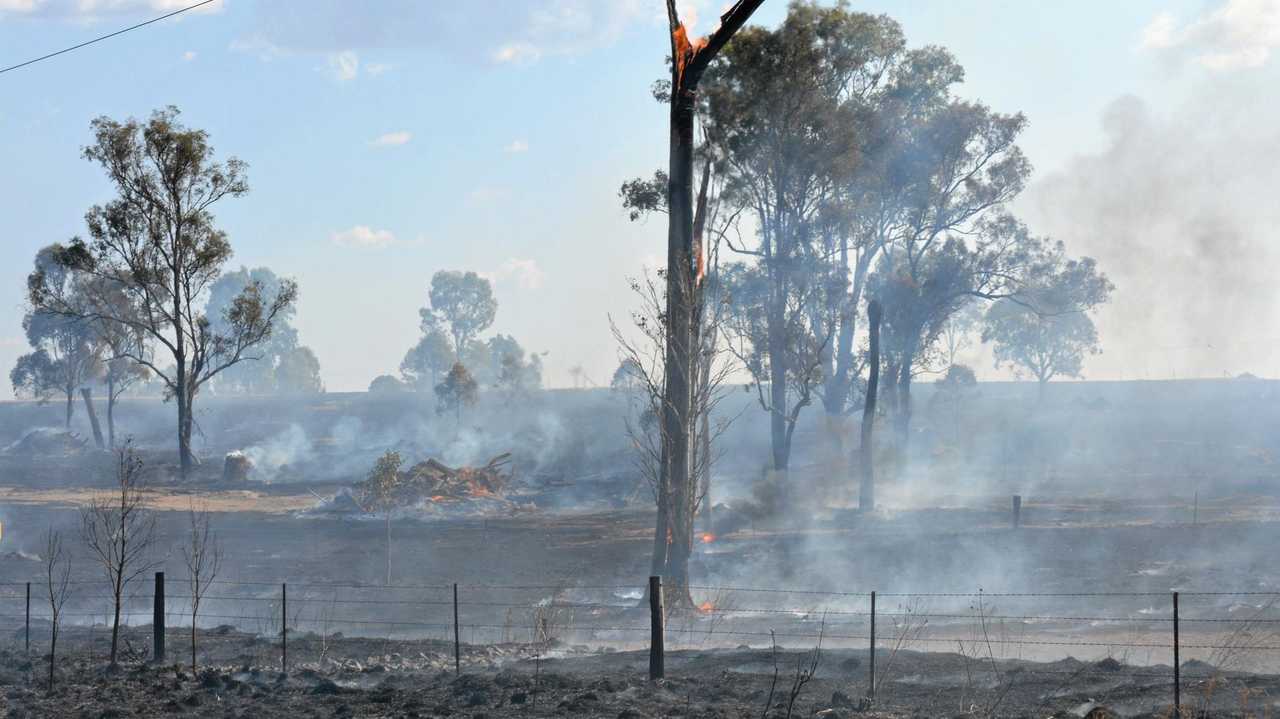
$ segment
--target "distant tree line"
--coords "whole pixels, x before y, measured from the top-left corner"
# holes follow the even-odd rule
[[[474,402],[482,388],[509,399],[542,387],[542,355],[526,351],[514,337],[498,333],[486,339],[479,338],[496,320],[498,306],[490,280],[472,271],[439,271],[433,275],[428,292],[429,303],[419,310],[421,336],[417,343],[407,351],[399,367],[399,376],[380,375],[371,382],[369,391],[375,393],[418,392],[433,395],[441,412],[448,411],[460,419],[461,408]]]

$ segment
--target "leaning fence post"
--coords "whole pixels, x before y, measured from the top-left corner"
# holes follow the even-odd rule
[[[164,583],[165,575],[163,571],[157,571],[155,575],[155,585],[153,599],[153,654],[154,662],[158,664],[164,662],[166,657],[165,636],[165,590]]]
[[[1173,601],[1173,654],[1174,676],[1174,716],[1180,716],[1180,658],[1179,635],[1179,594],[1175,590],[1172,597]]]
[[[876,626],[876,592],[872,591],[870,595],[870,615],[869,660],[869,686],[867,694],[868,699],[874,700],[875,688]]]
[[[282,668],[282,672],[287,673],[287,583],[282,583],[282,656],[281,664]]]
[[[657,576],[650,576],[649,581],[649,601],[651,613],[651,641],[649,663],[649,680],[663,679],[664,675],[664,604],[663,600],[661,578]]]
[[[453,585],[453,619],[455,658],[455,675],[460,675],[460,633],[458,603],[458,586],[456,582]]]
[[[26,602],[25,625],[25,649],[28,654],[30,650],[30,618],[31,596],[31,582],[26,582]]]

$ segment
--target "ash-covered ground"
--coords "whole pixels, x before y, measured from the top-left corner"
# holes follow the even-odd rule
[[[1271,383],[1187,383],[1180,397],[1147,386],[1072,386],[1048,409],[1031,409],[988,387],[970,409],[977,432],[955,444],[949,408],[932,422],[926,397],[911,460],[881,483],[881,510],[869,516],[850,511],[848,467],[824,458],[824,428],[809,425],[796,435],[799,462],[785,478],[788,510],[762,492],[760,426],[747,419],[733,428],[711,486],[714,509],[699,519],[690,602],[667,618],[667,681],[647,683],[648,610],[643,606],[654,520],[651,496],[629,460],[619,414],[626,405],[607,393],[547,395],[489,431],[484,408],[464,431],[426,415],[407,398],[380,401],[342,395],[303,402],[210,400],[198,474],[186,483],[173,477],[164,404],[139,400],[124,406],[154,481],[148,500],[163,537],[151,557],[168,578],[169,662],[182,661],[190,617],[180,549],[193,500],[209,510],[226,556],[218,581],[200,607],[200,661],[213,675],[150,665],[151,574],[130,585],[124,603],[127,644],[121,671],[105,670],[106,585],[76,539],[81,507],[110,481],[110,456],[87,447],[67,452],[6,452],[0,459],[0,630],[6,713],[17,716],[203,715],[324,716],[550,715],[619,716],[784,716],[797,662],[822,647],[816,678],[800,692],[791,716],[1050,715],[1102,705],[1121,715],[1168,715],[1172,696],[1172,592],[1179,591],[1184,708],[1209,705],[1213,715],[1266,714],[1280,667],[1280,556],[1272,550],[1280,509],[1274,466],[1275,438],[1257,421],[1273,408]],[[326,510],[389,447],[413,463],[436,457],[456,468],[513,451],[513,478],[502,497],[427,503],[392,514]],[[54,695],[38,688],[49,635],[40,594],[39,534],[51,526],[70,538],[75,578]],[[0,441],[10,448],[32,427],[56,424],[55,408],[18,404],[0,407]],[[219,473],[225,452],[254,450],[259,475],[231,485]],[[877,591],[877,701],[867,708],[870,591]],[[464,678],[452,676],[452,584],[458,583]],[[34,581],[32,657],[22,652],[22,589]],[[290,626],[290,668],[280,679],[280,624]],[[776,640],[778,673],[774,707],[766,713]],[[1011,494],[1023,496],[1021,527],[1011,527]],[[288,584],[288,612],[282,621],[281,584]]]
[[[187,657],[189,636],[170,631],[167,662],[150,662],[151,627],[135,627],[125,634],[125,660],[113,670],[102,662],[108,638],[104,627],[71,631],[52,688],[48,690],[47,656],[25,653],[11,642],[0,653],[0,679],[5,717],[104,717],[193,716],[240,717],[476,717],[566,716],[605,717],[826,717],[1012,716],[1023,717],[1171,716],[1171,669],[1167,666],[1132,666],[1111,658],[1091,663],[1072,658],[1050,663],[990,659],[959,653],[902,651],[881,654],[875,701],[866,698],[869,683],[866,650],[800,648],[755,644],[726,649],[680,650],[667,653],[665,680],[647,681],[647,653],[572,646],[558,641],[536,644],[463,645],[458,675],[451,643],[301,635],[291,639],[288,670],[281,671],[278,639],[239,632],[223,626],[200,633],[201,664],[193,671]],[[1184,665],[1184,708],[1195,716],[1229,717],[1266,716],[1280,687],[1280,677],[1219,671],[1198,662]],[[812,668],[812,679],[800,682],[796,678]]]

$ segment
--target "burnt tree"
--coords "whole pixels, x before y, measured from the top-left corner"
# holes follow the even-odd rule
[[[881,308],[878,301],[872,300],[867,304],[869,340],[867,389],[861,427],[859,460],[861,468],[859,510],[871,512],[874,508],[874,467],[872,442],[879,380],[880,356],[880,332]]]
[[[712,60],[764,0],[738,0],[720,17],[720,25],[712,34],[691,43],[673,0],[667,0],[671,48],[671,85],[668,183],[667,332],[664,397],[661,420],[663,479],[671,507],[659,506],[658,531],[666,536],[664,575],[675,596],[687,599],[688,561],[692,546],[690,531],[693,508],[688,488],[691,481],[691,437],[694,418],[692,395],[697,309],[695,305],[702,266],[701,248],[695,243],[693,186],[694,130],[698,83]]]

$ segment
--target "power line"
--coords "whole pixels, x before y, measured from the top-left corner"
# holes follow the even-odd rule
[[[31,60],[0,69],[1,74],[27,66],[116,36],[169,18],[210,3],[216,0],[203,0],[194,4],[155,18],[81,43]]]

